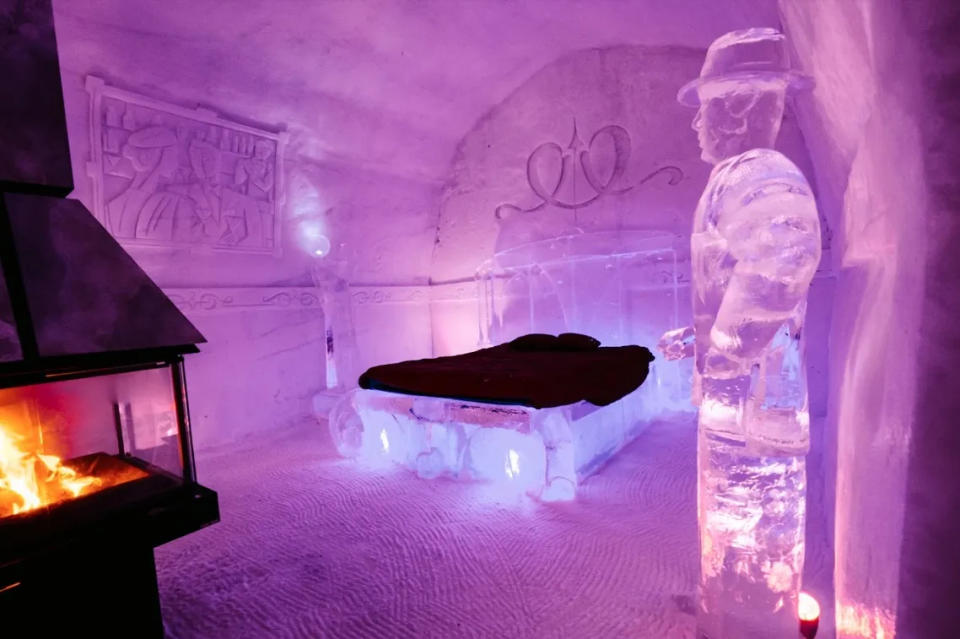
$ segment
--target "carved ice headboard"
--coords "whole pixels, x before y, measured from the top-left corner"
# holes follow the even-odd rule
[[[495,216],[499,221],[513,214],[538,211],[548,205],[566,209],[580,209],[588,206],[604,196],[623,194],[661,174],[668,175],[667,182],[670,186],[678,184],[684,175],[680,167],[669,165],[660,167],[646,175],[633,185],[622,185],[620,181],[627,167],[632,149],[631,139],[627,130],[619,125],[611,124],[598,129],[591,137],[588,143],[581,141],[575,120],[571,139],[565,149],[555,142],[546,142],[536,147],[529,155],[526,166],[526,177],[531,190],[541,201],[528,209],[507,202],[495,208]],[[591,155],[591,150],[599,139],[607,135],[613,144],[613,163],[609,177],[605,181],[600,177]],[[549,189],[544,183],[541,171],[544,160],[560,161],[558,176],[554,185]],[[576,184],[578,167],[583,177],[580,188],[584,194],[578,197]],[[572,201],[565,201],[560,194],[565,189],[571,191]]]
[[[502,203],[494,209],[499,229],[495,252],[527,243],[581,232],[577,220],[577,211],[599,203],[606,198],[625,194],[659,176],[664,176],[666,185],[675,186],[683,179],[684,173],[678,166],[666,165],[658,167],[630,184],[623,184],[632,150],[630,133],[622,126],[610,124],[597,129],[586,143],[582,140],[574,120],[571,138],[565,148],[553,141],[542,143],[531,152],[526,161],[526,180],[536,202],[527,206],[512,203]]]

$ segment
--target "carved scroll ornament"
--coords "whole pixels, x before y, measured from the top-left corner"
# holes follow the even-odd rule
[[[586,145],[581,141],[574,121],[571,140],[565,149],[555,142],[546,142],[535,148],[527,159],[526,174],[529,187],[541,202],[527,209],[507,202],[495,208],[495,218],[502,219],[516,213],[537,211],[548,205],[566,209],[581,209],[606,196],[623,194],[661,174],[667,174],[668,185],[676,185],[683,177],[683,171],[677,166],[663,166],[646,175],[633,185],[623,187],[619,184],[626,170],[631,153],[631,139],[626,129],[618,125],[611,124],[597,130]],[[604,136],[610,137],[613,147],[613,168],[606,181],[599,176],[591,156],[591,150],[596,142]],[[572,201],[566,201],[558,197],[562,188],[570,179],[575,180],[578,167],[590,192],[585,198],[576,198]],[[555,162],[559,161],[559,176],[552,186],[545,185],[541,174],[546,162]]]

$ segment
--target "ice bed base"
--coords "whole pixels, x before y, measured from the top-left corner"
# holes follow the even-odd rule
[[[464,480],[489,482],[510,492],[523,493],[545,501],[571,500],[575,497],[578,485],[638,434],[647,423],[642,417],[638,390],[610,405],[601,407],[584,402],[553,408],[537,409],[523,406],[485,404],[452,399],[405,395],[373,390],[357,389],[344,396],[329,413],[328,422],[333,441],[342,456],[375,463],[390,462],[415,470],[421,478],[445,476]]]

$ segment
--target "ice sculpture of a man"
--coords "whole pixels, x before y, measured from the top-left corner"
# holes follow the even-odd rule
[[[694,402],[699,405],[699,511],[701,567],[698,637],[734,639],[796,637],[797,629],[796,605],[802,568],[805,501],[805,455],[808,445],[809,419],[801,327],[804,318],[807,294],[820,258],[820,230],[815,200],[801,171],[773,147],[781,124],[787,92],[810,85],[809,80],[789,68],[783,34],[772,29],[759,28],[727,33],[710,45],[700,77],[684,86],[677,97],[682,104],[699,107],[694,122],[704,160],[715,165],[695,213],[691,242],[692,295],[694,327],[666,333],[660,347],[667,359],[695,356]]]

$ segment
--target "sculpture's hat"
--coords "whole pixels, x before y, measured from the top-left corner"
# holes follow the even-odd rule
[[[698,87],[713,81],[723,80],[784,78],[790,91],[812,88],[813,83],[810,77],[791,69],[784,34],[772,28],[753,28],[730,32],[717,38],[708,49],[700,76],[683,86],[678,93],[678,101],[683,105],[695,107],[699,105]]]

